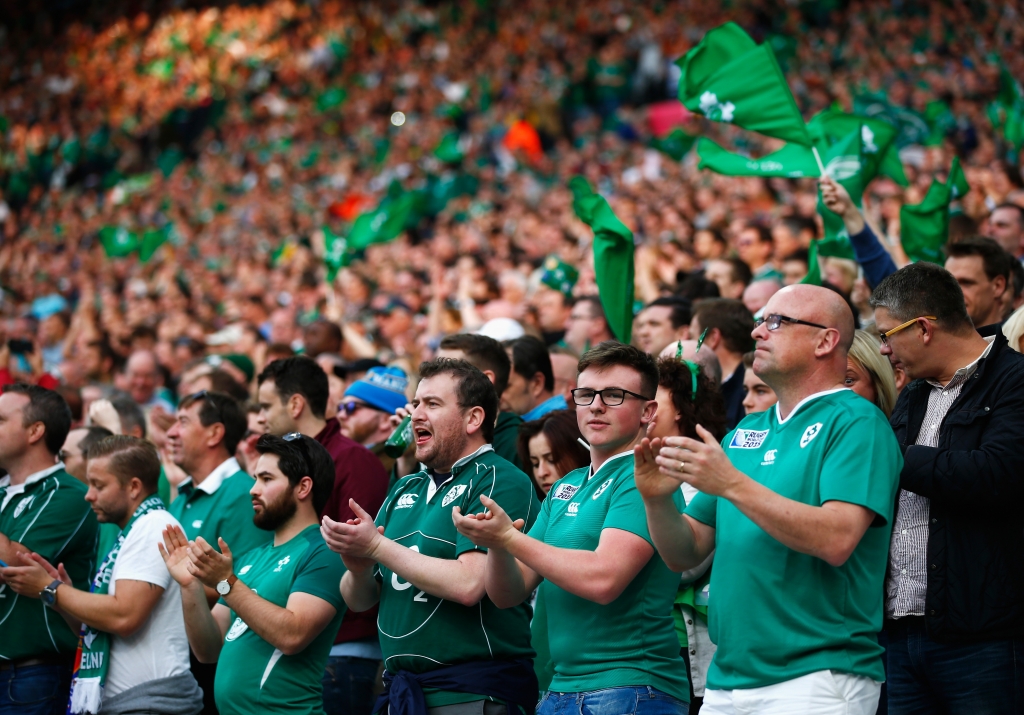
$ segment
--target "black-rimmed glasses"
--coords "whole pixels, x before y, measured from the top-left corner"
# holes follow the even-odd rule
[[[612,387],[601,390],[596,390],[588,388],[577,388],[571,391],[574,403],[578,406],[588,406],[592,404],[599,395],[604,405],[610,407],[622,405],[627,395],[632,396],[640,400],[649,401],[653,399],[625,389]]]
[[[758,318],[755,322],[756,327],[764,323],[769,331],[775,331],[779,329],[783,323],[789,323],[809,326],[821,329],[829,329],[828,327],[820,324],[806,321],[779,314],[771,314]]]

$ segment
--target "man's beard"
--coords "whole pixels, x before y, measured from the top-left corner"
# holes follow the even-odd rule
[[[254,525],[263,530],[273,531],[289,521],[295,514],[297,510],[297,504],[294,498],[294,487],[274,502],[265,504],[262,511],[254,513],[253,520]]]

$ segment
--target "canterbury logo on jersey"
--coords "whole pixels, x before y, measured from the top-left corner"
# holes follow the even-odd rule
[[[761,447],[765,440],[770,430],[746,430],[736,429],[729,444],[729,448],[746,449],[756,449]]]
[[[579,503],[573,502],[568,505],[566,513],[569,516],[576,516],[578,512],[579,507]]]
[[[578,490],[579,487],[571,484],[560,484],[551,495],[551,499],[564,500],[570,500]]]
[[[761,463],[761,466],[768,466],[774,464],[777,454],[777,450],[773,449],[766,452]]]
[[[419,494],[412,493],[410,494],[404,494],[400,496],[396,504],[395,509],[410,508],[414,506],[418,498]]]
[[[463,494],[466,489],[466,485],[459,484],[452,487],[443,498],[441,506],[446,507]]]

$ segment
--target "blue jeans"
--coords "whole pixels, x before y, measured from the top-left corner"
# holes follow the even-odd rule
[[[375,700],[375,683],[380,661],[363,658],[343,656],[328,657],[324,675],[322,679],[324,710],[326,715],[371,715]]]
[[[60,665],[34,665],[0,670],[0,712],[4,715],[64,715],[68,704],[71,675],[71,667]]]
[[[542,697],[535,715],[687,715],[689,711],[689,704],[648,686],[629,686],[579,693],[566,693],[548,692]]]
[[[1024,675],[1024,642],[1011,639],[961,645],[939,644],[928,637],[923,617],[907,617],[886,622],[887,648],[887,687],[889,715],[1016,715],[1024,709],[1022,682]]]

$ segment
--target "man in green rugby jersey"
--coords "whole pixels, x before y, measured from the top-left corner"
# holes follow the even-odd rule
[[[85,498],[86,486],[65,471],[64,464],[56,459],[71,427],[72,414],[65,400],[56,392],[33,385],[8,385],[0,396],[0,467],[8,473],[0,479],[0,561],[10,565],[20,565],[19,553],[34,552],[53,564],[62,563],[75,583],[87,583],[92,575],[98,526],[96,518]],[[0,577],[0,712],[16,715],[56,715],[65,711],[78,636],[48,605],[61,581],[57,579],[33,599],[17,595]]]
[[[479,714],[496,715],[532,710],[538,689],[531,661],[529,607],[519,602],[512,608],[500,609],[485,595],[484,583],[485,552],[455,531],[452,513],[480,513],[488,496],[502,500],[514,518],[532,523],[539,509],[533,484],[525,474],[495,453],[491,445],[499,401],[487,376],[467,361],[442,358],[420,365],[420,381],[413,401],[412,423],[416,457],[427,469],[397,481],[375,520],[352,501],[357,518],[341,523],[324,518],[323,533],[330,547],[341,554],[349,570],[340,583],[348,607],[361,612],[380,602],[378,623],[388,689],[375,710],[396,710],[405,692],[435,715]]]
[[[273,533],[273,541],[235,557],[226,541],[219,539],[220,553],[201,536],[189,542],[180,528],[166,528],[161,552],[171,574],[181,586],[182,604],[189,643],[200,662],[216,662],[215,701],[221,714],[284,713],[291,715],[322,715],[323,708],[321,679],[331,646],[346,608],[337,589],[345,567],[325,546],[318,528],[318,513],[329,497],[334,481],[334,465],[326,449],[314,440],[295,432],[282,437],[263,435],[255,446],[261,456],[255,465],[252,492],[256,525]],[[221,599],[210,612],[203,586],[215,588]]]
[[[888,557],[889,529],[902,460],[899,447],[884,414],[875,405],[844,387],[848,351],[854,339],[853,313],[838,294],[818,286],[792,285],[773,295],[752,335],[758,341],[752,370],[779,395],[776,407],[747,416],[720,444],[699,426],[701,441],[677,436],[642,444],[636,451],[636,482],[642,493],[652,536],[664,559],[676,570],[692,569],[716,549],[710,585],[709,632],[717,648],[708,673],[702,714],[727,715],[740,712],[874,715],[884,674],[876,635],[882,628],[883,581]],[[682,516],[674,499],[683,480],[699,490]]]
[[[501,608],[523,603],[538,585],[546,608],[546,633],[554,673],[548,691],[538,706],[538,715],[571,712],[634,713],[638,715],[683,715],[688,712],[689,684],[674,628],[672,609],[679,581],[655,552],[633,476],[633,447],[641,442],[657,410],[656,393],[659,376],[655,358],[632,346],[606,340],[585,354],[578,363],[578,387],[572,391],[580,431],[590,444],[591,466],[572,471],[553,485],[533,526],[527,532],[498,495],[480,500],[490,513],[454,517],[460,533],[472,542],[489,548],[485,583],[488,596]],[[685,504],[678,488],[673,499],[678,513]]]

